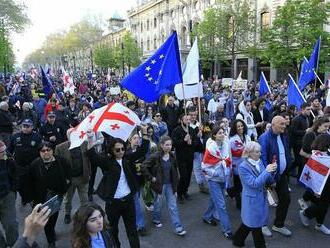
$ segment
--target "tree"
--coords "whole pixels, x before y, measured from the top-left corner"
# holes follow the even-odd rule
[[[119,66],[116,59],[114,49],[106,45],[98,45],[94,51],[94,60],[95,64],[103,69],[112,68],[118,68]]]
[[[11,44],[9,38],[11,32],[22,32],[26,26],[30,21],[25,13],[25,5],[16,4],[13,0],[1,0],[0,3],[0,68],[4,70],[4,72],[10,71],[13,69],[14,59],[14,55]]]
[[[209,60],[210,56],[217,64],[219,59],[223,60],[227,58],[231,58],[231,73],[233,77],[237,77],[234,74],[234,62],[238,53],[243,54],[247,54],[252,43],[253,45],[253,33],[255,30],[255,17],[251,10],[250,1],[246,0],[239,1],[225,0],[219,0],[213,8],[206,10],[204,14],[205,16],[204,20],[197,26],[195,32],[198,37],[202,60]]]
[[[262,58],[263,60],[271,63],[275,68],[285,70],[286,72],[290,72],[294,71],[297,76],[299,71],[299,66],[305,55],[307,58],[312,51],[314,42],[321,36],[322,38],[322,46],[320,58],[321,71],[325,71],[325,57],[328,56],[329,51],[330,39],[329,33],[324,30],[324,25],[328,23],[327,19],[330,13],[330,4],[320,0],[288,0],[285,4],[277,10],[276,17],[270,29],[265,34],[263,38],[264,44],[260,44],[260,47],[264,47],[261,51]]]
[[[141,62],[140,58],[142,54],[142,53],[135,40],[130,32],[128,32],[124,35],[123,40],[123,45],[122,50],[123,48],[123,54],[124,62],[127,67],[130,73],[131,67],[135,67],[139,65]]]

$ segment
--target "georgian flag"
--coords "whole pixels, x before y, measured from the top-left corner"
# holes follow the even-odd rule
[[[126,107],[119,103],[112,102],[107,105],[95,110],[91,113],[76,127],[73,130],[70,134],[70,149],[80,146],[87,138],[87,131],[92,129],[95,133],[100,132],[104,132],[115,138],[120,138],[125,141],[128,139],[135,127],[141,123],[141,122],[137,115],[132,111]]]
[[[300,182],[301,182],[307,187],[311,189],[316,194],[320,196],[322,192],[328,178],[330,171],[330,156],[327,155],[317,151],[313,151],[312,155],[309,159],[305,165],[300,178]]]
[[[75,87],[73,83],[73,81],[69,74],[67,73],[63,67],[62,68],[62,72],[63,76],[62,76],[64,88],[64,93],[69,92],[70,92],[70,95],[74,94]]]

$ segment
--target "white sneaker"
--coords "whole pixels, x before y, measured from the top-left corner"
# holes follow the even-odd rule
[[[318,226],[320,225],[315,225],[315,229],[318,231],[320,231],[325,234],[328,235],[330,235],[330,229],[326,227],[326,226],[322,224],[323,225]]]
[[[300,219],[303,225],[307,227],[310,225],[310,221],[308,217],[304,215],[304,210],[300,210],[299,213]]]
[[[304,200],[303,198],[299,198],[298,200],[298,204],[299,204],[301,210],[304,210],[308,208],[309,207],[309,203]]]
[[[284,226],[281,228],[274,226],[272,226],[272,230],[281,234],[285,236],[291,236],[292,234],[292,233],[289,229]]]
[[[264,236],[268,237],[272,237],[272,233],[268,227],[269,226],[263,226],[262,228],[262,232]]]

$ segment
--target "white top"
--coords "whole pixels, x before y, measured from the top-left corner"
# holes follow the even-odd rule
[[[118,160],[116,160],[120,166],[121,168],[120,178],[118,183],[116,191],[114,197],[115,199],[119,199],[124,197],[131,193],[131,191],[128,185],[126,177],[124,172],[122,163],[122,159]]]
[[[215,113],[217,111],[217,107],[221,104],[217,101],[216,102],[213,98],[209,101],[208,105],[207,110],[212,113]]]

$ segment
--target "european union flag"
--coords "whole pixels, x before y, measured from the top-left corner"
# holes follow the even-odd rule
[[[152,102],[157,101],[162,94],[174,92],[174,88],[175,84],[182,83],[182,75],[179,51],[177,37],[177,33],[174,31],[171,35],[159,49],[148,59],[122,80],[121,85],[138,97],[147,102]]]
[[[266,99],[266,102],[265,107],[268,111],[272,111],[271,110],[273,107],[271,101],[268,99]]]
[[[314,46],[314,48],[309,60],[310,67],[314,69],[315,70],[317,70],[319,58],[319,55],[321,43],[321,36],[316,42]]]
[[[41,70],[41,74],[42,78],[41,76],[43,86],[43,90],[47,99],[50,97],[53,92],[53,88],[52,83],[50,79],[45,73],[42,67],[40,65]]]
[[[263,72],[261,72],[259,82],[259,97],[263,97],[261,96],[268,94],[266,93],[271,93],[271,91],[267,81]]]
[[[288,105],[295,105],[299,111],[301,106],[306,101],[300,91],[294,80],[290,74],[289,75],[290,79],[289,82],[287,94],[288,100]]]
[[[314,71],[314,69],[306,58],[304,56],[304,59],[301,66],[301,70],[299,79],[298,84],[299,90],[302,91],[303,91],[308,84],[313,80],[316,78]]]

